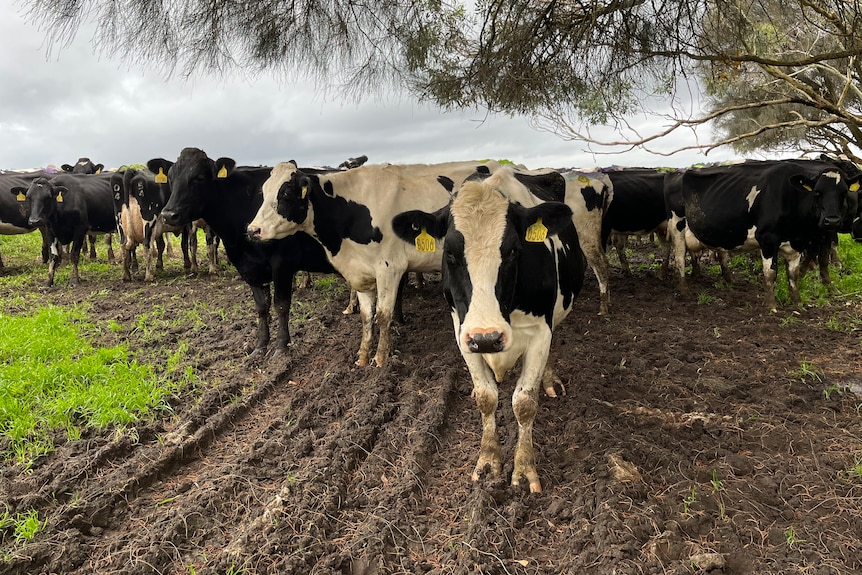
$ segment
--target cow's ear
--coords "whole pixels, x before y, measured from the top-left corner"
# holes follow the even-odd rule
[[[62,186],[52,186],[51,192],[57,203],[64,203],[66,199],[66,195],[69,191],[68,187]]]
[[[168,183],[168,173],[174,162],[172,162],[162,158],[155,158],[148,161],[146,165],[147,169],[154,174],[156,183],[163,184]]]
[[[14,187],[9,190],[16,198],[17,201],[22,202],[26,199],[27,188],[23,187]]]
[[[73,166],[72,166],[69,164],[63,164],[62,163],[61,168],[64,172],[69,172],[70,174],[73,170]]]
[[[444,187],[451,196],[454,190],[454,182],[451,178],[442,175],[437,177],[437,181]]]
[[[564,203],[551,201],[529,208],[525,208],[515,205],[514,207],[518,215],[517,220],[521,237],[529,242],[543,242],[546,237],[559,234],[563,229],[572,224],[572,210]]]
[[[395,216],[392,221],[393,230],[397,237],[408,243],[415,244],[420,251],[436,251],[432,244],[434,238],[439,239],[446,235],[449,221],[449,207],[448,205],[433,213],[416,210],[401,213]]]
[[[94,174],[100,174],[104,168],[104,165],[100,163],[94,166],[95,170]]]
[[[227,157],[223,157],[216,160],[216,172],[217,178],[224,179],[222,178],[227,178],[236,166],[236,162],[232,159]]]
[[[790,183],[793,188],[808,191],[813,191],[816,184],[816,179],[812,179],[805,176],[801,174],[798,174],[790,177]]]

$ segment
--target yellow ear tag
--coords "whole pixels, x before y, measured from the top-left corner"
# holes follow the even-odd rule
[[[223,165],[219,170],[217,174],[217,177],[221,179],[227,178],[228,174],[226,166]]]
[[[581,183],[585,183],[583,184],[589,183],[589,179],[587,176],[581,175],[579,176],[578,177],[578,181]]]
[[[62,192],[58,192],[58,194],[56,198],[57,203],[63,203],[64,201],[62,194]]]
[[[857,192],[860,188],[860,184],[859,182],[855,182],[849,187],[849,191],[853,192]]]
[[[436,241],[434,237],[427,233],[426,228],[423,227],[420,234],[415,239],[416,248],[418,252],[428,253],[432,253],[436,251]]]
[[[26,197],[24,193],[19,192],[16,197],[17,201],[21,202],[25,201]]]
[[[548,229],[542,224],[542,218],[538,218],[537,222],[527,228],[525,236],[526,241],[535,243],[542,242],[547,238]]]
[[[166,174],[164,174],[163,168],[159,168],[159,170],[158,174],[156,174],[154,179],[156,183],[163,184],[167,183],[168,182],[168,178]]]
[[[806,189],[808,191],[813,191],[813,188],[811,186],[803,184],[804,189]]]
[[[95,173],[96,175],[101,174],[101,168],[97,169]]]
[[[305,199],[307,195],[308,189],[308,187],[307,186],[303,186],[301,190],[301,199]]]

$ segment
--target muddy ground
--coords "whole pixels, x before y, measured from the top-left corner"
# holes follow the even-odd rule
[[[185,342],[188,360],[174,370],[193,366],[198,384],[172,401],[173,412],[130,429],[97,431],[71,443],[58,436],[59,448],[28,471],[3,462],[0,498],[11,512],[37,508],[47,527],[26,546],[6,545],[0,573],[127,574],[611,574],[837,574],[862,573],[862,313],[859,295],[833,299],[828,306],[771,314],[762,307],[761,282],[738,277],[733,288],[719,285],[713,273],[695,283],[691,299],[685,299],[651,270],[612,274],[612,315],[599,318],[596,283],[590,275],[574,312],[556,332],[551,353],[569,395],[541,399],[534,435],[543,493],[509,485],[516,426],[509,403],[516,371],[502,385],[498,418],[504,453],[504,477],[471,482],[481,429],[467,372],[455,346],[439,280],[405,293],[406,325],[396,328],[396,359],[385,369],[354,367],[360,318],[341,314],[348,296],[341,280],[296,293],[290,358],[247,362],[256,323],[249,290],[226,265],[220,277],[187,276],[173,263],[152,286],[116,281],[86,281],[74,290],[62,284],[43,293],[53,303],[89,302],[96,322],[118,321],[120,329],[101,334],[106,345],[125,341],[139,361],[160,365]],[[9,273],[32,273],[34,290],[44,274],[36,265]],[[158,332],[145,328],[149,316]]]

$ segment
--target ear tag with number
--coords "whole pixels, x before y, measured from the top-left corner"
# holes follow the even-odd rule
[[[536,223],[533,224],[527,228],[525,236],[526,241],[535,243],[542,242],[547,238],[548,229],[542,223],[542,218],[538,218]]]
[[[228,174],[227,168],[223,165],[219,170],[217,174],[217,177],[221,179],[227,178]]]
[[[63,197],[62,192],[58,192],[58,194],[56,198],[57,203],[63,203],[64,201]]]
[[[20,192],[19,191],[16,197],[17,201],[21,202],[25,201],[26,197],[24,193]]]
[[[436,241],[434,237],[427,233],[426,227],[423,227],[420,234],[415,239],[416,248],[418,252],[431,253],[436,251]]]
[[[859,182],[855,182],[849,187],[849,191],[853,192],[857,192],[860,188],[860,184]]]
[[[301,189],[301,199],[305,199],[307,195],[308,189],[308,187],[307,186],[303,186]]]
[[[159,170],[158,174],[156,174],[154,179],[156,183],[163,184],[167,183],[168,182],[168,178],[166,174],[164,174],[163,168],[159,168]]]

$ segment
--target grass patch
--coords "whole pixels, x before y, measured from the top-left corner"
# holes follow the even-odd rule
[[[170,408],[167,401],[179,386],[166,378],[155,374],[152,368],[129,359],[129,352],[123,345],[107,348],[94,348],[82,335],[86,330],[93,331],[93,326],[87,326],[83,312],[76,307],[69,310],[47,305],[29,316],[9,316],[0,314],[0,457],[11,459],[26,467],[31,466],[36,458],[53,450],[55,433],[63,431],[68,439],[77,439],[88,429],[100,430],[113,426],[122,427],[150,414]]]
[[[817,269],[809,271],[799,284],[801,300],[805,304],[812,304],[820,306],[829,302],[846,301],[851,298],[862,299],[862,243],[856,242],[847,234],[839,234],[838,252],[842,262],[841,270],[834,263],[829,266],[832,283],[831,287],[823,285],[819,278],[819,273]],[[779,266],[779,273],[775,283],[776,298],[781,305],[790,305],[789,290],[786,273],[786,268],[783,264]]]

